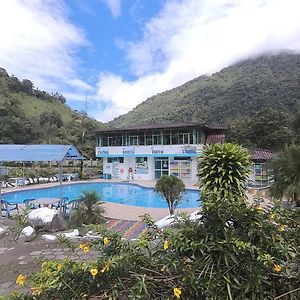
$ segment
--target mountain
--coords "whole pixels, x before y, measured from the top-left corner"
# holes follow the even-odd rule
[[[233,124],[237,119],[251,118],[257,113],[266,109],[271,109],[285,113],[292,112],[296,107],[300,99],[300,55],[289,53],[282,53],[277,55],[266,55],[253,59],[246,60],[224,69],[210,76],[201,76],[171,90],[161,93],[149,98],[145,101],[126,114],[118,117],[108,124],[112,127],[124,127],[135,126],[154,123],[172,123],[180,121],[196,121],[206,123],[224,123]]]
[[[41,143],[64,144],[74,144],[87,157],[94,157],[95,138],[87,136],[89,131],[102,128],[106,125],[88,117],[85,113],[74,111],[66,105],[66,100],[60,93],[50,94],[33,87],[33,83],[27,79],[20,81],[16,76],[9,76],[5,69],[0,68],[0,143],[29,144]]]

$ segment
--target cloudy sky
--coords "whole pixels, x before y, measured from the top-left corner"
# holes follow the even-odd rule
[[[203,74],[210,74],[242,59],[256,56],[267,51],[276,52],[282,49],[300,51],[300,0],[128,0],[0,0],[0,66],[21,79],[27,78],[34,82],[35,87],[50,92],[60,92],[66,96],[68,104],[74,109],[81,110],[85,108],[85,99],[87,99],[89,115],[101,121],[106,122],[121,114],[125,113],[149,97],[158,93],[172,88]]]

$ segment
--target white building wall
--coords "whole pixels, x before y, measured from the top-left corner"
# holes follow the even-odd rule
[[[122,180],[130,180],[130,174],[129,169],[132,168],[132,178],[138,180],[155,180],[155,156],[162,156],[168,158],[169,162],[174,159],[174,156],[183,156],[192,157],[191,164],[191,174],[190,178],[182,178],[185,183],[197,183],[198,179],[197,174],[197,157],[194,155],[202,152],[203,145],[157,145],[153,146],[140,146],[118,147],[96,147],[96,157],[106,156],[115,157],[124,157],[124,163],[108,163],[107,157],[103,157],[103,173],[111,174],[113,178],[118,178]],[[148,172],[143,173],[137,172],[136,165],[136,157],[142,157],[140,156],[147,157],[148,168]]]
[[[198,160],[197,157],[193,157],[192,160],[192,170],[191,183],[196,184],[199,180],[198,175],[197,177],[198,171],[198,167],[197,169],[198,164]]]

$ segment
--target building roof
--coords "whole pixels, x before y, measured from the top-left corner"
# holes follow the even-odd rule
[[[227,125],[219,124],[215,124],[211,126],[206,124],[194,122],[183,122],[185,123],[164,124],[151,124],[138,126],[122,128],[105,128],[96,130],[95,133],[102,133],[106,132],[107,133],[116,132],[133,131],[161,129],[169,129],[184,128],[197,127],[201,127],[205,130],[226,130],[230,127]]]
[[[211,135],[207,135],[206,141],[206,145],[207,144],[224,143],[225,141],[225,134],[209,134]]]
[[[253,160],[269,160],[273,158],[276,154],[276,153],[270,150],[257,148],[248,148],[248,149],[250,153],[252,161]]]
[[[61,162],[65,160],[75,160],[84,159],[76,148],[72,145],[61,145],[43,144],[31,145],[9,144],[0,144],[0,161],[52,161]]]

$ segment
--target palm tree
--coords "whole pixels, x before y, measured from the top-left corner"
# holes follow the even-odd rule
[[[159,193],[165,200],[167,203],[169,209],[170,215],[174,214],[175,209],[181,200],[184,192],[185,190],[185,186],[181,179],[177,177],[164,175],[157,181],[155,187],[155,191]]]
[[[72,213],[71,219],[71,223],[78,225],[87,224],[100,224],[104,222],[104,209],[101,205],[102,203],[99,196],[96,191],[85,191],[81,196],[79,200],[78,199],[79,204],[78,211],[77,209],[73,215]]]
[[[270,188],[271,195],[275,198],[282,199],[286,199],[290,202],[294,203],[296,206],[300,206],[300,145],[294,145],[286,146],[280,154],[271,161],[271,167],[273,171],[273,182]]]

